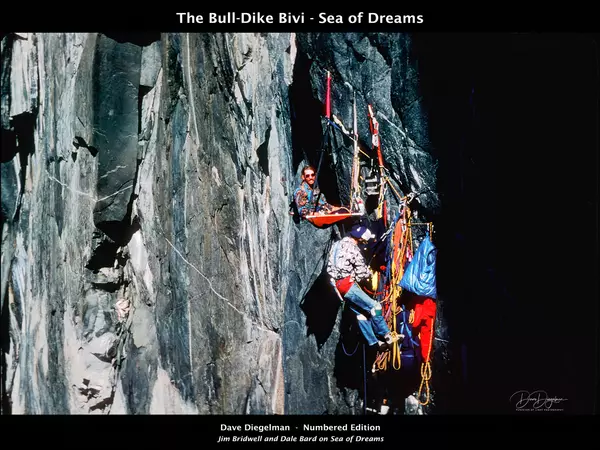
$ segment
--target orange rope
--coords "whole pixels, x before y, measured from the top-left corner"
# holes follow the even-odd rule
[[[410,233],[410,228],[407,223],[407,220],[410,216],[410,210],[406,206],[402,212],[401,216],[397,222],[392,233],[392,257],[390,261],[391,280],[389,280],[386,295],[382,301],[386,306],[385,318],[392,334],[397,334],[397,329],[396,316],[403,310],[396,302],[401,294],[402,288],[398,285],[403,275],[405,265]],[[383,352],[378,355],[373,366],[373,371],[378,370],[387,370],[388,361],[392,358],[392,366],[397,370],[401,369],[401,356],[400,345],[397,340],[393,345],[391,352]]]
[[[385,289],[381,291],[377,292],[370,291],[369,289],[363,286],[360,287],[368,294],[372,296],[377,296],[382,294],[387,291]]]
[[[411,210],[406,206],[392,233],[393,253],[390,260],[391,268],[391,278],[388,283],[379,294],[385,294],[382,303],[385,312],[384,316],[392,334],[397,333],[396,320],[396,315],[402,311],[402,307],[396,303],[402,292],[399,283],[403,276],[406,260],[414,256],[414,243],[411,229],[413,225],[427,225],[431,237],[433,233],[433,222],[415,223],[411,222]],[[417,397],[420,404],[424,406],[430,402],[430,388],[429,384],[432,374],[430,358],[433,344],[435,318],[432,317],[430,341],[426,361],[421,364],[421,382]],[[387,370],[390,359],[395,370],[399,370],[401,366],[401,346],[395,341],[391,352],[382,352],[378,354],[373,365],[373,372],[380,370]],[[414,324],[415,310],[411,308],[408,323]],[[425,402],[421,401],[424,387],[426,391]]]

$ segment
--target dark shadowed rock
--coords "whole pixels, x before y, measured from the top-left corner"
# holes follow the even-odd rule
[[[94,221],[97,226],[116,242],[120,242],[122,230],[121,222],[126,218],[128,206],[135,181],[137,158],[138,115],[140,114],[138,103],[141,61],[141,50],[138,46],[127,43],[120,44],[101,35],[97,38],[95,59],[96,63],[92,73],[94,98],[92,115],[94,119],[91,145],[98,150],[98,172],[97,191],[98,197],[94,210]]]

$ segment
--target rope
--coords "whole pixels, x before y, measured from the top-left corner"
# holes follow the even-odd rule
[[[435,318],[432,318],[431,325],[430,343],[426,360],[421,367],[421,376],[422,378],[417,398],[420,404],[424,406],[428,404],[430,400],[430,393],[429,382],[431,378],[432,374],[430,359],[430,356],[432,347],[433,337],[435,333],[434,326],[434,322]],[[425,402],[421,402],[422,391],[423,385],[425,385],[427,394]]]
[[[407,197],[402,198],[396,189],[391,182],[390,178],[388,176],[384,176],[385,181],[386,179],[387,186],[389,186],[392,190],[399,202],[402,202]]]
[[[363,364],[364,378],[363,376],[364,382],[364,392],[363,411],[364,415],[366,415],[367,395],[367,384],[366,379],[367,381],[366,360],[366,356],[365,345],[363,342]]]
[[[346,303],[344,299],[337,288],[336,283],[332,280],[331,279],[331,283],[332,285],[334,290],[338,296],[342,304],[342,310],[346,307]],[[358,348],[359,344],[359,342],[358,341],[356,347],[352,353],[348,353],[342,340],[342,346],[344,353],[348,356],[353,356],[356,352]],[[336,248],[333,248],[334,256],[333,254],[334,262],[335,264],[337,261],[337,253],[339,244],[339,240],[337,242],[333,244]]]
[[[390,186],[397,199],[401,197],[389,178],[385,173],[390,171],[385,166],[381,149],[381,138],[379,134],[379,123],[377,116],[381,117],[392,125],[406,138],[405,132],[397,126],[381,112],[375,114],[373,106],[369,101],[368,107],[369,119],[369,124],[372,135],[377,136],[376,142],[372,142],[372,148],[367,150],[359,141],[356,120],[356,88],[346,81],[343,84],[350,88],[354,97],[354,105],[353,109],[354,117],[354,124],[352,132],[346,129],[343,123],[336,115],[331,113],[331,104],[328,96],[326,100],[326,119],[328,124],[338,129],[348,138],[354,143],[354,159],[357,159],[359,152],[368,158],[377,157],[380,174],[380,200],[378,204],[377,213],[379,218],[384,217],[385,223],[386,206],[384,201],[387,186]],[[329,96],[332,73],[326,69],[317,67],[315,68],[327,77],[327,90]],[[360,193],[356,187],[356,196],[351,196],[351,209],[353,209],[355,199]],[[358,178],[353,172],[352,177],[352,182],[358,184]],[[351,186],[351,192],[355,191]],[[376,151],[376,155],[372,154]]]
[[[430,399],[430,393],[429,382],[431,378],[432,374],[430,358],[431,348],[432,350],[433,337],[435,333],[434,324],[435,318],[432,318],[430,334],[430,341],[426,361],[422,363],[421,370],[421,382],[418,393],[417,398],[420,404],[424,406],[428,404]],[[433,226],[432,222],[425,223],[409,223],[409,226],[416,225],[427,225],[429,232],[430,236],[432,236]],[[425,384],[427,394],[425,402],[421,402],[422,390]]]
[[[408,205],[419,194],[411,193],[402,197],[388,176],[389,170],[384,166],[377,120],[370,104],[369,106],[370,131],[374,138],[370,152],[376,152],[379,171],[379,196],[376,212],[377,219],[383,218],[387,229],[387,211],[385,198],[389,187],[400,204],[398,215],[381,238],[382,241],[391,230],[391,238],[388,242],[388,250],[386,254],[386,268],[384,276],[373,282],[373,291],[364,288],[368,294],[378,299],[382,305],[383,314],[393,337],[398,336],[397,315],[404,311],[403,326],[408,327],[414,325],[415,310],[406,311],[404,307],[396,304],[402,293],[402,289],[399,284],[404,274],[404,268],[414,255],[414,245],[412,231],[412,226],[427,225],[429,234],[433,238],[433,222],[422,223],[412,222],[411,212]],[[359,183],[360,177],[360,154],[372,159],[373,155],[363,150],[358,138],[356,110],[356,90],[348,83],[354,94],[353,117],[353,132],[348,131],[338,117],[332,114],[333,122],[330,118],[328,103],[327,106],[327,135],[329,147],[331,150],[331,138],[329,134],[332,127],[338,129],[354,143],[354,151],[351,173],[350,200],[350,212],[356,210],[356,202],[360,199],[361,191]],[[418,393],[418,400],[421,405],[427,405],[430,400],[430,389],[429,384],[432,374],[430,359],[434,333],[434,318],[432,318],[429,348],[426,360],[421,367],[421,382]],[[387,370],[389,361],[396,371],[401,368],[401,345],[395,341],[390,352],[382,352],[377,355],[372,370]],[[364,392],[363,411],[366,415],[367,392],[365,344],[363,344]],[[422,403],[423,387],[426,391],[426,399]],[[322,153],[317,172],[317,177],[321,167]],[[348,354],[342,341],[344,352]],[[381,116],[390,123],[386,116]],[[330,74],[327,70],[328,82]],[[405,137],[405,133],[398,128]]]
[[[350,209],[355,211],[357,203],[360,198],[360,187],[358,182],[359,178],[360,164],[359,158],[358,137],[357,121],[356,100],[356,96],[354,93],[353,112],[353,132],[355,140],[354,143],[354,151],[352,168],[351,177],[351,190]]]
[[[320,186],[318,180],[324,153],[325,153],[325,141],[327,141],[328,149],[331,150],[330,135],[330,129],[328,125],[322,138],[321,147],[321,154],[320,156],[316,174],[315,175],[315,190]],[[315,202],[315,212],[318,205],[321,194],[321,190],[319,189],[319,192]]]
[[[371,296],[379,296],[385,293],[385,291],[383,290],[376,292],[374,292],[370,290],[364,286],[361,286],[361,287],[365,292]]]
[[[410,216],[410,211],[406,205],[399,212],[391,226],[392,232],[392,236],[388,245],[388,253],[386,259],[386,283],[389,287],[383,300],[384,305],[386,309],[386,321],[391,332],[394,337],[398,335],[397,328],[397,315],[404,310],[395,303],[402,293],[402,289],[399,284],[404,272],[407,253],[407,249],[410,233],[410,228],[406,226],[406,221]],[[374,364],[373,370],[387,370],[388,361],[392,359],[392,366],[396,371],[401,368],[401,349],[399,342],[395,341],[390,352],[384,352],[378,355]]]
[[[346,356],[352,356],[356,353],[357,349],[360,344],[358,341],[356,347],[352,353],[349,353],[347,352],[344,344],[342,340],[342,347],[344,352]]]

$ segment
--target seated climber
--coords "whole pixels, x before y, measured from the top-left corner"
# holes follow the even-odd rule
[[[298,212],[301,218],[305,220],[310,220],[305,216],[312,214],[334,214],[340,212],[347,212],[346,208],[333,206],[327,202],[324,194],[320,193],[319,188],[314,188],[315,180],[315,171],[312,166],[308,165],[303,168],[301,176],[302,181],[300,185],[294,192],[294,198]]]
[[[359,243],[364,244],[375,237],[367,227],[360,225],[355,225],[347,236],[334,244],[329,255],[327,271],[332,278],[338,291],[344,299],[349,302],[349,307],[356,313],[359,327],[369,346],[378,345],[378,351],[389,351],[393,343],[404,338],[403,334],[392,334],[382,314],[381,304],[367,295],[359,284],[369,282],[372,274],[358,245]]]

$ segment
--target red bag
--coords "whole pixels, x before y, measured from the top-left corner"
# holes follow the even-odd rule
[[[413,329],[415,333],[420,333],[421,352],[424,363],[431,358],[429,354],[431,343],[433,330],[432,328],[436,314],[436,304],[430,297],[418,297],[415,304],[415,312],[413,324]]]
[[[342,297],[348,292],[354,283],[351,280],[350,276],[338,280],[336,283],[336,286]]]

